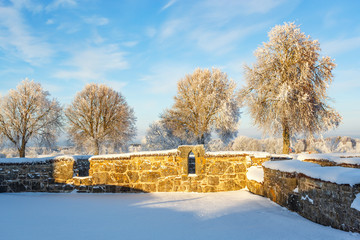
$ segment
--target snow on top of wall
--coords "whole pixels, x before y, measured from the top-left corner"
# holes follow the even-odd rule
[[[54,157],[50,157],[34,158],[1,158],[0,160],[0,164],[3,163],[9,163],[20,164],[42,162],[46,162],[54,159],[56,157],[52,156]]]
[[[80,160],[86,160],[92,157],[94,155],[73,155],[71,156],[72,155],[66,157],[72,157],[75,161]]]
[[[330,167],[323,167],[317,164],[313,163],[296,160],[285,160],[283,161],[270,161],[263,163],[264,167],[269,169],[278,170],[284,172],[292,172],[301,173],[309,177],[339,184],[348,184],[352,186],[356,184],[360,184],[360,169],[339,167],[334,166]]]
[[[49,161],[58,160],[65,160],[72,159],[76,161],[79,160],[89,159],[92,155],[73,155],[75,156],[69,155],[63,155],[59,156],[52,156],[33,158],[0,158],[0,164],[25,164],[44,163]]]
[[[275,158],[286,159],[292,159],[296,158],[296,156],[298,155],[294,154],[289,155],[291,154],[271,154],[271,158]]]
[[[351,208],[353,208],[359,211],[360,211],[360,193],[358,193],[355,198],[351,205]]]
[[[207,152],[206,151],[205,156],[210,157],[215,157],[232,156],[244,156],[248,155],[257,158],[263,158],[270,157],[270,154],[266,152],[247,151],[220,151],[218,152]]]
[[[262,166],[253,166],[249,168],[246,174],[248,180],[254,180],[254,181],[262,183],[264,180],[264,172]]]
[[[314,154],[302,153],[297,156],[297,159],[301,161],[308,160],[327,160],[331,162],[334,162],[338,164],[344,163],[345,164],[351,164],[360,165],[360,154],[348,153],[341,153],[321,154]]]
[[[168,156],[177,155],[181,152],[177,149],[171,149],[173,150],[157,151],[151,151],[137,152],[118,154],[113,154],[101,155],[93,156],[88,160],[102,160],[106,159],[107,160],[126,159],[130,159],[131,157],[144,156]]]

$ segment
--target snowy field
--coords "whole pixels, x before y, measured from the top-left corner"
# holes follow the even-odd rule
[[[360,239],[360,234],[345,232],[316,224],[302,217],[279,206],[267,199],[250,193],[244,189],[240,191],[217,193],[157,193],[135,194],[71,194],[37,193],[1,193],[0,198],[0,239],[9,240],[28,240],[84,239],[88,240],[95,239],[188,239],[288,239],[294,240],[301,239],[325,239],[329,240],[352,239]]]

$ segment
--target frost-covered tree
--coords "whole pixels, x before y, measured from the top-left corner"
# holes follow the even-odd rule
[[[275,26],[269,33],[269,41],[265,43],[255,51],[256,63],[251,67],[245,65],[245,71],[246,85],[240,95],[243,100],[248,107],[255,124],[265,132],[272,135],[282,133],[283,139],[283,153],[289,153],[290,137],[296,134],[304,134],[311,137],[339,125],[341,118],[339,114],[328,105],[329,98],[326,91],[333,78],[332,70],[335,68],[335,62],[329,57],[320,57],[320,45],[317,40],[313,40],[308,36],[301,32],[300,28],[293,23],[286,23],[282,25]]]
[[[210,133],[215,130],[225,143],[227,139],[235,136],[237,132],[237,126],[240,114],[235,92],[236,84],[231,80],[229,80],[226,74],[215,68],[211,70],[198,68],[191,74],[187,75],[178,82],[178,90],[177,94],[174,98],[175,102],[173,106],[164,112],[162,119],[170,129],[172,129],[175,135],[190,142],[195,142],[199,144],[203,144],[210,139]]]
[[[111,144],[114,146],[118,147],[127,143],[135,134],[135,123],[136,119],[134,115],[133,109],[129,107],[124,98],[120,93],[103,84],[87,84],[83,90],[77,93],[71,105],[67,106],[65,113],[69,125],[68,132],[75,144],[86,148],[90,148],[93,154],[98,155],[102,146]]]
[[[36,138],[47,145],[51,145],[55,142],[58,131],[62,124],[62,110],[59,104],[55,99],[51,100],[49,98],[49,93],[42,88],[40,84],[26,79],[18,85],[16,90],[12,89],[7,95],[0,99],[0,131],[17,149],[20,157],[25,157],[26,146],[30,139]]]
[[[174,135],[172,130],[165,125],[163,121],[159,120],[161,121],[156,121],[150,125],[147,131],[145,138],[144,144],[147,150],[161,150],[172,149],[176,148],[180,145],[190,144],[186,141]]]

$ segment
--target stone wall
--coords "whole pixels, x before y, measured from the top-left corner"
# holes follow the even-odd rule
[[[224,154],[217,156],[210,153],[206,154],[202,145],[196,146],[180,146],[177,151],[169,152],[149,152],[145,154],[118,155],[113,157],[109,156],[98,156],[90,158],[89,178],[74,178],[72,184],[77,185],[83,185],[83,191],[94,192],[94,185],[96,192],[109,190],[117,192],[125,191],[164,192],[213,192],[238,190],[246,186],[246,154]],[[190,152],[193,152],[195,156],[195,174],[188,174],[188,157]]]
[[[318,223],[347,231],[360,232],[360,211],[350,207],[356,196],[360,191],[360,184],[351,186],[348,184],[338,184],[317,179],[315,179],[300,173],[279,171],[264,167],[264,183],[259,183],[255,181],[247,181],[249,191],[269,198],[280,205],[297,212],[304,217]]]
[[[322,166],[338,166],[352,168],[360,168],[360,166],[359,164],[343,163],[339,163],[331,161],[327,159],[305,159],[304,162],[309,162],[318,164]]]
[[[60,157],[32,159],[21,158],[7,159],[0,161],[0,192],[24,192],[22,191],[31,192],[68,192],[78,188],[72,184],[74,176],[80,175],[79,173],[88,175],[89,167],[89,163],[88,158],[91,156],[58,156]]]
[[[89,160],[89,156],[67,156],[45,159],[33,159],[29,162],[25,159],[14,159],[14,163],[9,159],[5,159],[0,165],[0,192],[35,191],[56,192],[77,190],[79,192],[211,192],[239,190],[246,186],[246,170],[252,165],[260,164],[269,159],[263,155],[256,157],[246,152],[226,152],[206,153],[202,145],[194,146],[181,146],[177,149],[166,151],[134,153],[115,155],[92,156]],[[195,174],[188,174],[188,158],[191,151],[195,157]]]
[[[74,160],[70,157],[59,157],[61,158],[50,159],[34,162],[35,161],[27,162],[0,162],[0,192],[21,192],[25,191],[30,192],[65,192],[73,190],[72,186],[66,184],[66,180],[73,178],[73,168]]]

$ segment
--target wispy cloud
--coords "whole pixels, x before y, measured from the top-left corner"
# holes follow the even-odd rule
[[[12,3],[14,8],[19,9],[25,8],[26,9],[32,12],[37,13],[42,11],[43,10],[43,6],[40,4],[34,2],[30,0],[11,0]]]
[[[246,27],[224,30],[220,30],[196,29],[190,34],[190,38],[196,42],[200,48],[204,50],[209,52],[226,53],[233,49],[235,44],[240,40],[260,30],[265,28],[269,23],[261,23]]]
[[[153,65],[150,70],[149,74],[143,75],[140,80],[146,83],[150,86],[148,89],[149,92],[158,94],[159,93],[175,93],[176,89],[177,82],[182,78],[188,73],[194,70],[191,66],[184,64],[164,62],[158,63]]]
[[[48,19],[46,22],[47,25],[51,25],[54,24],[54,20],[52,19]]]
[[[50,45],[43,39],[37,37],[29,31],[29,27],[25,24],[20,11],[14,7],[0,7],[0,48],[6,53],[13,55],[15,55],[20,58],[24,61],[34,65],[40,64],[48,60],[53,53]]]
[[[86,49],[76,52],[74,54],[70,59],[66,61],[64,65],[68,66],[66,70],[61,70],[57,71],[54,75],[56,78],[80,80],[85,82],[92,81],[97,81],[106,79],[107,73],[112,71],[121,70],[127,69],[129,66],[128,62],[124,59],[124,53],[120,51],[116,45],[106,45],[108,46],[96,47],[90,47]]]
[[[169,2],[162,7],[160,11],[163,11],[172,6],[173,4],[177,2],[177,0],[170,0]]]
[[[250,23],[246,21],[249,15],[254,14],[265,14],[284,3],[286,0],[261,0],[247,1],[243,0],[229,1],[225,4],[217,0],[206,0],[204,1],[197,1],[188,5],[186,11],[181,10],[181,15],[175,8],[173,14],[160,26],[157,35],[158,39],[162,42],[170,42],[180,38],[189,43],[195,43],[201,49],[208,52],[223,53],[230,52],[237,43],[242,39],[247,37],[256,32],[261,31],[273,24],[269,20],[263,21],[260,19]]]
[[[140,41],[126,41],[128,42],[123,42],[122,45],[126,47],[132,47],[136,46],[139,42]]]
[[[97,26],[101,26],[106,25],[109,23],[109,19],[108,19],[104,17],[94,16],[90,16],[92,17],[87,17],[84,19],[85,23]]]
[[[46,6],[46,10],[48,11],[52,11],[57,9],[61,7],[73,7],[77,6],[77,4],[76,0],[54,0],[53,2]]]
[[[150,38],[152,38],[156,35],[157,31],[156,28],[152,27],[147,27],[145,30],[145,35]]]
[[[360,47],[360,36],[356,37],[348,38],[338,39],[326,42],[320,45],[325,53],[330,55],[335,54],[341,54],[352,50],[359,49]]]
[[[164,40],[180,32],[185,28],[188,26],[188,20],[186,19],[172,19],[170,20],[165,22],[162,26],[159,33],[159,36],[161,40]]]

